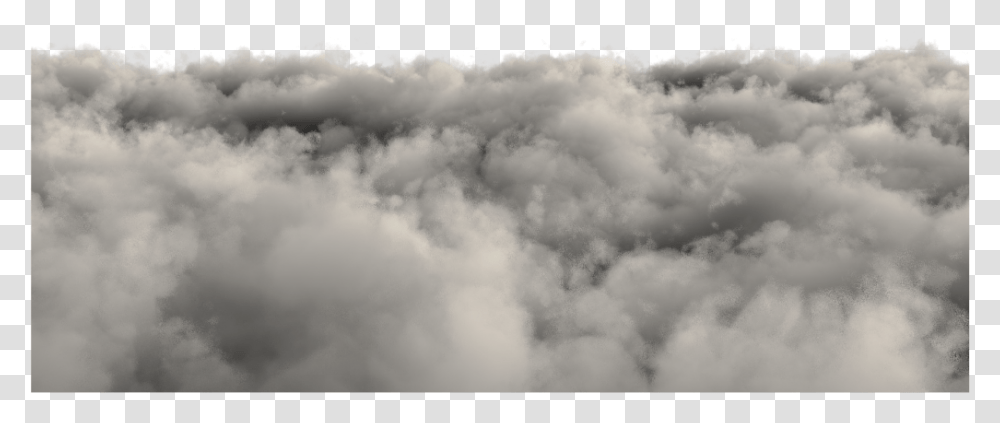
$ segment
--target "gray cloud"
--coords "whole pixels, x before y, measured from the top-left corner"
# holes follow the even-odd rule
[[[394,68],[340,67],[315,58],[280,62],[246,56],[221,64],[209,61],[169,75],[130,66],[117,57],[88,51],[33,59],[33,387],[43,391],[957,391],[968,387],[968,69],[922,47],[911,53],[884,51],[854,62],[791,63],[721,54],[688,66],[673,62],[643,71],[599,58],[509,60],[492,69],[459,69],[435,60]]]

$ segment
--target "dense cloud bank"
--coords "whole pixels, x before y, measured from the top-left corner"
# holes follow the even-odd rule
[[[958,391],[968,388],[968,68],[923,48],[911,53],[884,51],[856,61],[791,64],[780,60],[719,55],[691,65],[667,64],[643,72],[598,58],[511,60],[486,71],[427,61],[396,68],[338,67],[316,58],[285,62],[251,58],[191,66],[183,73],[155,73],[94,52],[35,57],[32,64],[33,388],[46,391]]]

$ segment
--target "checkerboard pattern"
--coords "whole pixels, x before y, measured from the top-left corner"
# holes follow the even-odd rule
[[[990,147],[1000,133],[1000,6],[997,0],[552,0],[173,0],[6,0],[0,18],[0,415],[4,421],[52,422],[381,421],[390,422],[503,421],[675,421],[680,422],[805,421],[950,422],[995,421],[1000,414],[1000,234],[1000,148]],[[747,394],[720,393],[586,394],[560,393],[456,394],[441,393],[329,394],[200,394],[30,393],[31,221],[30,56],[83,48],[120,51],[132,62],[171,72],[209,57],[221,60],[244,49],[280,58],[320,54],[337,63],[394,65],[422,55],[466,66],[492,66],[507,56],[614,55],[641,67],[674,59],[690,62],[711,51],[737,50],[820,59],[859,57],[880,48],[911,49],[922,40],[970,67],[970,186],[971,388],[971,393],[769,393]]]

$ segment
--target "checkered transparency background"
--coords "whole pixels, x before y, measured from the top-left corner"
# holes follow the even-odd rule
[[[176,0],[3,0],[0,16],[0,415],[0,420],[37,422],[256,421],[511,421],[705,421],[948,422],[995,421],[1000,414],[1000,210],[1000,149],[992,146],[1000,131],[1000,0],[891,0],[665,0],[421,0]],[[258,55],[282,57],[322,55],[339,64],[404,64],[421,55],[467,66],[491,66],[507,56],[615,55],[642,67],[674,59],[690,62],[716,50],[750,50],[756,54],[780,54],[791,58],[836,59],[862,56],[880,48],[911,49],[922,40],[969,66],[972,147],[970,158],[971,339],[971,393],[864,394],[860,393],[670,394],[476,393],[300,394],[168,393],[162,394],[30,393],[30,248],[30,56],[83,48],[121,51],[129,61],[169,72],[210,57],[220,60],[245,48]]]

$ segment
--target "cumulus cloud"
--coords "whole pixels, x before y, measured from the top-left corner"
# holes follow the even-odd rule
[[[491,69],[468,69],[426,59],[391,68],[345,67],[310,58],[282,61],[244,56],[220,64],[210,60],[173,74],[132,67],[116,56],[86,51],[32,59],[33,388],[44,391],[961,391],[968,388],[968,68],[922,47],[912,52],[882,51],[857,61],[802,63],[724,53],[693,64],[667,63],[643,71],[597,57],[510,59]]]

